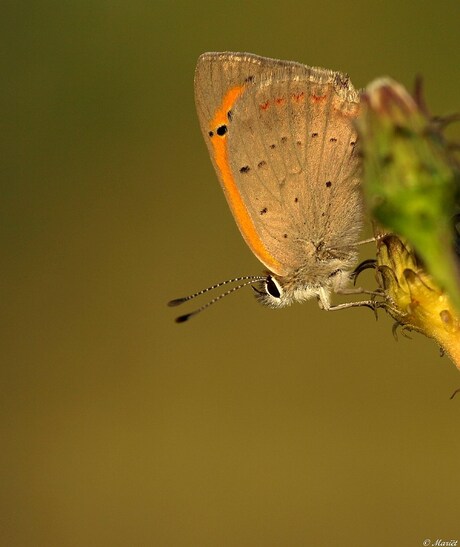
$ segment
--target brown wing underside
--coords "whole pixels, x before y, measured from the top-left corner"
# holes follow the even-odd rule
[[[361,222],[361,200],[359,190],[359,160],[355,152],[356,135],[352,123],[359,110],[359,97],[345,76],[328,70],[310,68],[296,63],[272,60],[246,54],[205,54],[198,62],[195,85],[197,106],[202,129],[223,188],[241,231],[253,251],[269,267],[253,241],[248,241],[247,229],[236,213],[226,180],[215,160],[215,149],[209,135],[210,125],[228,90],[240,86],[244,87],[232,105],[225,136],[231,176],[256,232],[267,251],[280,265],[278,273],[285,275],[313,260],[331,257],[346,258],[356,242]]]

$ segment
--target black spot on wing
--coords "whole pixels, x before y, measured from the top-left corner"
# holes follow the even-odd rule
[[[217,135],[222,136],[224,136],[227,132],[228,129],[226,125],[222,125],[218,127],[216,131]]]

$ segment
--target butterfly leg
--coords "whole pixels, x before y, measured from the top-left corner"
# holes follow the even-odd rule
[[[323,287],[320,287],[318,291],[317,296],[318,304],[321,309],[328,310],[331,308],[330,293],[330,292]]]
[[[385,237],[389,233],[381,233],[383,234],[378,234],[377,236],[363,240],[358,242],[357,245],[361,245],[370,243],[375,242]]]
[[[371,309],[376,313],[377,308],[379,304],[374,300],[365,300],[363,301],[351,302],[335,305],[328,308],[323,308],[329,311],[333,311],[350,308],[355,307],[367,307]]]
[[[338,294],[348,295],[357,294],[365,294],[375,296],[380,296],[382,295],[382,291],[378,289],[374,291],[369,290],[361,288],[362,287],[352,287],[354,288],[348,287],[349,288],[343,287],[345,288],[340,288],[335,291]]]
[[[355,244],[360,245],[371,243],[376,241],[376,238],[374,237],[360,241]]]
[[[344,303],[336,305],[331,305],[329,292],[322,287],[318,292],[318,303],[321,309],[328,311],[333,311],[355,307],[367,307],[371,309],[376,313],[377,307],[378,309],[380,303],[374,300],[376,299],[353,302]],[[368,293],[375,294],[370,291],[360,291],[362,293]],[[356,294],[358,291],[354,291]],[[380,293],[375,293],[378,295]]]

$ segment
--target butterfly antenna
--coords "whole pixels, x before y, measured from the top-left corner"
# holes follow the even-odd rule
[[[174,320],[178,323],[182,323],[186,321],[191,317],[201,312],[207,308],[214,304],[223,298],[235,292],[248,285],[262,281],[266,279],[265,277],[246,276],[242,278],[238,278],[238,280],[246,279],[246,281],[226,291],[194,311],[180,316]],[[205,292],[212,289],[210,288],[204,290],[197,294],[190,297],[186,297],[186,301],[187,300]],[[212,288],[215,288],[230,282],[230,280],[225,282],[220,283]],[[171,305],[177,305],[176,303]]]
[[[185,297],[174,299],[168,302],[168,306],[172,307],[177,306],[183,303],[193,299],[212,290],[228,284],[242,281],[251,280],[251,282],[256,282],[261,281],[265,279],[265,277],[257,276],[241,276],[239,277],[220,282],[209,287],[201,290],[191,295]]]

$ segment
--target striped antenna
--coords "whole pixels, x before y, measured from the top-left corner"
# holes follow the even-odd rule
[[[187,321],[192,316],[197,314],[212,305],[226,296],[248,285],[267,280],[265,276],[242,276],[236,278],[221,282],[188,296],[172,300],[168,302],[168,306],[176,306],[193,299],[207,292],[225,285],[232,283],[244,281],[244,282],[226,291],[208,302],[196,310],[180,316],[175,319],[178,324]]]

